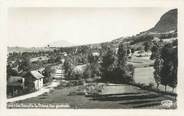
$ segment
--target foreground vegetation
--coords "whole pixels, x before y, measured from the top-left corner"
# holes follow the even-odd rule
[[[159,109],[168,108],[161,105],[161,101],[164,100],[172,100],[174,104],[170,107],[169,108],[169,109],[174,108],[175,110],[176,106],[176,101],[174,97],[170,97],[164,96],[161,94],[156,93],[145,90],[143,90],[137,87],[125,84],[110,84],[112,83],[107,84],[99,83],[100,84],[90,83],[84,86],[82,85],[78,85],[76,86],[72,85],[68,86],[63,83],[54,90],[34,98],[27,99],[22,101],[18,101],[17,103],[22,103],[27,104],[31,103],[52,104],[66,104],[70,106],[69,108],[83,108],[87,109],[88,108],[90,109],[95,108],[93,109],[100,108],[106,109],[127,108],[155,108]],[[95,86],[99,86],[104,85],[102,90],[100,93],[102,94],[90,95],[85,95],[85,91],[86,89]]]

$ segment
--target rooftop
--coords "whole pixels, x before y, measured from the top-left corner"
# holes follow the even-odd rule
[[[45,77],[37,71],[30,71],[30,73],[34,78],[39,79]]]

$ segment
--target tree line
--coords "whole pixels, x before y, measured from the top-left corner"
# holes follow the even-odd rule
[[[92,49],[88,54],[87,62],[88,61],[84,70],[85,71],[79,72],[75,72],[73,71],[75,66],[73,63],[72,59],[69,57],[66,58],[64,65],[65,72],[66,78],[70,78],[72,77],[76,79],[76,78],[91,79],[98,79],[98,81],[108,82],[121,83],[129,83],[133,82],[134,69],[133,65],[127,64],[127,59],[128,55],[127,51],[128,51],[127,45],[126,45],[123,43],[121,43],[118,48],[118,52],[116,54],[116,50],[109,44],[102,44],[101,46],[101,50],[97,52],[96,50],[94,53]]]
[[[165,86],[165,91],[167,90],[167,86],[169,86],[173,88],[173,91],[175,87],[176,89],[177,83],[177,77],[178,59],[178,53],[176,41],[172,42],[174,43],[169,43],[165,44],[162,42],[158,42],[153,44],[155,45],[152,47],[152,54],[151,58],[154,59],[155,59],[154,68],[154,77],[155,81],[157,84],[157,89],[161,83],[163,85]]]

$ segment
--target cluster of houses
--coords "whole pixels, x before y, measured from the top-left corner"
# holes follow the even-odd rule
[[[11,60],[13,61],[8,61],[8,63],[12,70],[19,73],[17,74],[20,76],[15,76],[9,75],[7,79],[7,94],[10,98],[11,97],[27,93],[34,91],[36,91],[42,88],[45,81],[43,80],[47,78],[43,76],[43,71],[44,73],[45,68],[41,68],[36,70],[34,70],[27,72],[23,72],[23,70],[20,71],[19,69],[19,65],[16,60]],[[34,57],[29,59],[29,62],[33,64],[37,64],[39,62],[47,63],[50,57],[47,55],[43,55],[45,56]],[[55,78],[64,77],[62,76],[64,75],[59,73],[63,73],[59,68],[57,71],[56,69],[56,74]],[[64,51],[63,53],[58,55],[62,56],[67,56],[67,53],[65,52]],[[64,62],[64,58],[61,58],[60,61],[62,65]],[[19,60],[18,62],[22,62],[19,58]]]
[[[7,79],[7,93],[8,97],[12,97],[25,94],[28,93],[39,90],[40,89],[44,86],[44,81],[45,83],[47,79],[48,78],[43,75],[45,70],[45,68],[40,68],[36,70],[34,70],[27,72],[22,71],[18,71],[18,66],[15,67],[11,69],[14,70],[16,70],[16,72],[19,72],[19,76],[14,76],[10,75]],[[62,66],[58,66],[55,70],[55,73],[50,76],[54,79],[63,79],[64,77],[64,72],[61,68],[61,67]],[[61,65],[64,63],[64,59],[61,59]]]
[[[10,76],[7,80],[7,95],[10,96],[10,97],[19,95],[31,92],[32,91],[36,91],[42,88],[43,87],[43,83],[44,77],[41,73],[40,70],[34,70],[32,71],[31,71],[21,75],[22,76]]]

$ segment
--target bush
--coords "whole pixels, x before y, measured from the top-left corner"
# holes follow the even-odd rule
[[[153,88],[154,87],[154,83],[149,83],[148,88]]]
[[[82,72],[76,71],[72,71],[71,76],[71,78],[69,79],[75,80],[83,78],[83,76]]]

